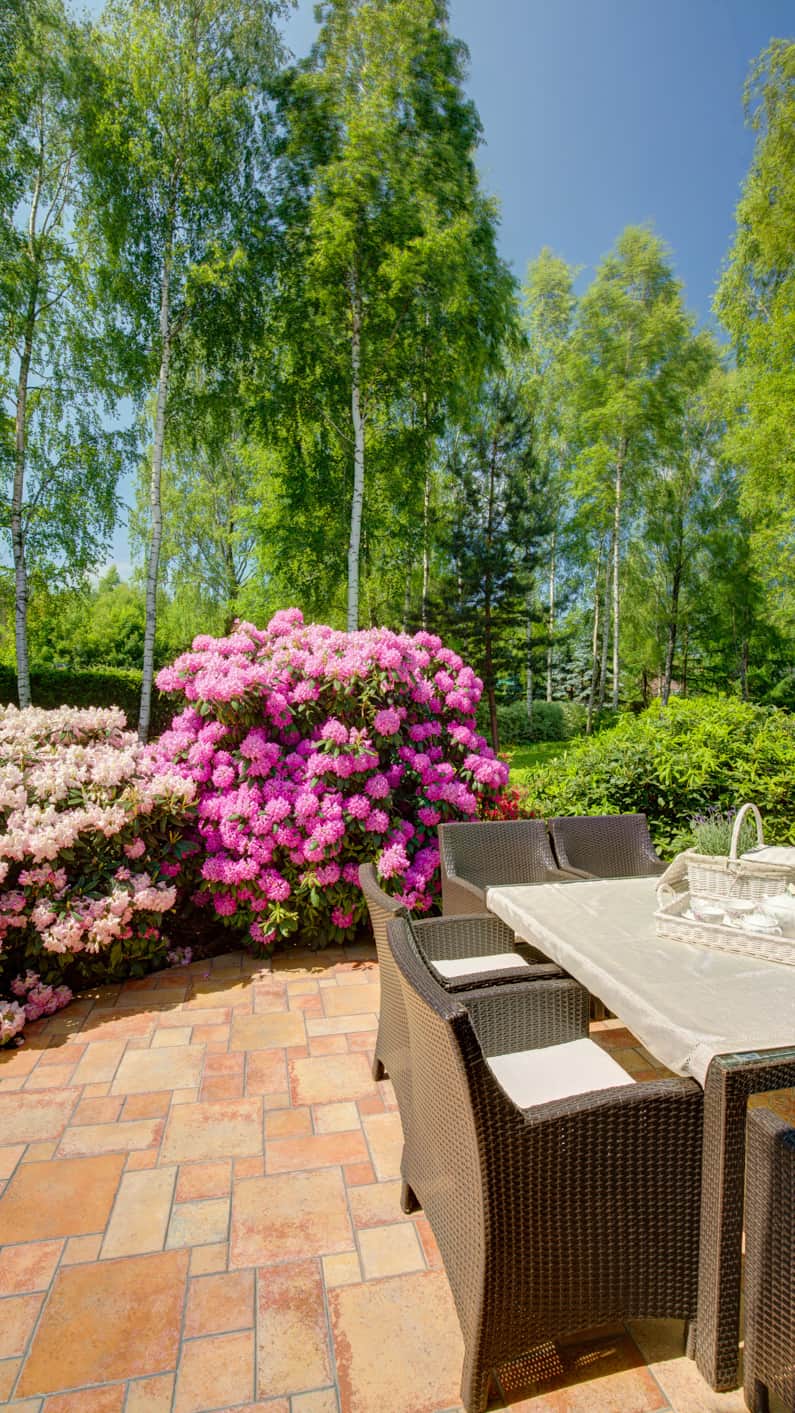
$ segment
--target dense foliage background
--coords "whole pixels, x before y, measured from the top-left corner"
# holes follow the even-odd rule
[[[0,460],[6,544],[0,581],[0,661],[18,674],[3,695],[50,705],[87,700],[78,670],[141,672],[140,733],[163,729],[151,688],[154,670],[187,648],[195,632],[225,633],[237,616],[259,623],[290,603],[334,626],[433,630],[470,662],[486,684],[481,719],[494,744],[590,732],[611,712],[674,696],[722,695],[795,707],[791,530],[795,494],[790,429],[795,357],[795,44],[776,39],[753,65],[745,101],[757,141],[715,307],[731,342],[695,327],[663,242],[647,227],[625,229],[586,286],[554,252],[542,251],[519,290],[497,253],[497,211],[480,189],[474,160],[481,125],[466,92],[467,53],[450,32],[444,0],[324,0],[319,38],[307,60],[289,64],[280,43],[281,0],[111,0],[98,24],[79,23],[60,0],[7,1],[0,58]],[[96,571],[105,562],[124,471],[139,476],[132,578]],[[134,720],[139,683],[119,676],[116,699]],[[107,674],[94,701],[110,699]]]

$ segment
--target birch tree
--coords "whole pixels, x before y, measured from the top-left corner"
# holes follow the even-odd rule
[[[113,400],[102,364],[101,332],[88,313],[96,272],[75,247],[73,213],[81,201],[80,138],[68,65],[82,39],[56,1],[30,10],[6,67],[14,104],[6,94],[4,109],[13,116],[4,153],[2,189],[6,196],[6,220],[0,243],[0,284],[3,318],[0,328],[0,471],[2,475],[2,524],[10,533],[14,578],[14,629],[19,703],[24,707],[31,702],[28,633],[31,573],[36,571],[52,585],[79,579],[102,555],[113,527],[116,507],[115,486],[122,466],[123,440],[107,430],[102,417]]]
[[[339,503],[347,505],[345,622],[350,631],[359,626],[363,534],[376,475],[395,506],[401,507],[412,525],[423,517],[426,459],[440,397],[439,372],[444,354],[459,359],[465,346],[475,384],[499,345],[511,308],[511,280],[495,252],[495,212],[479,193],[473,158],[480,131],[476,111],[461,91],[466,51],[449,35],[445,0],[332,0],[320,7],[321,31],[310,58],[288,78],[282,108],[288,131],[283,180],[287,231],[282,324],[289,353],[276,395],[294,445],[313,416],[321,425],[303,445],[289,494],[311,504],[339,471]],[[420,405],[425,386],[426,448],[410,465],[394,465],[409,409]],[[421,370],[420,348],[434,352]]]
[[[280,0],[110,0],[99,32],[90,83],[85,83],[87,118],[93,140],[88,154],[92,197],[85,213],[85,236],[103,248],[109,294],[116,302],[130,341],[128,375],[142,406],[153,405],[148,503],[149,531],[146,570],[146,617],[139,736],[146,740],[150,719],[162,529],[161,480],[175,381],[200,346],[210,346],[218,332],[219,309],[234,300],[237,284],[247,276],[262,279],[263,272],[249,270],[249,242],[267,218],[261,207],[263,140],[267,127],[267,84],[271,81],[279,44],[273,22],[284,8]]]

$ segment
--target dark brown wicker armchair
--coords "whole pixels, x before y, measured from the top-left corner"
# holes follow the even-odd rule
[[[491,886],[528,884],[560,880],[567,876],[557,866],[551,850],[545,822],[539,818],[513,821],[484,821],[441,824],[439,830],[443,914],[472,913],[485,909],[486,889]]]
[[[656,853],[644,814],[621,814],[623,815],[555,817],[548,822],[555,854],[560,867],[583,878],[622,878],[663,874],[667,866]]]
[[[438,985],[413,946],[408,920],[396,918],[388,924],[389,938],[402,979],[411,1046],[411,1120],[401,1165],[407,1209],[412,1197],[423,1207],[439,1245],[454,1297],[466,1347],[461,1390],[467,1413],[484,1413],[492,1371],[547,1341],[605,1323],[643,1317],[693,1318],[696,1308],[703,1095],[691,1079],[633,1084],[610,1057],[587,1039],[587,1001],[579,987],[567,980],[539,982],[511,996],[508,988],[481,991],[464,1005]]]
[[[766,1107],[749,1109],[747,1123],[745,1222],[746,1226],[744,1396],[751,1413],[768,1413],[770,1392],[779,1398],[787,1410],[795,1410],[795,1128]]]
[[[511,929],[492,915],[482,915],[430,920],[414,923],[415,933],[423,955],[428,963],[442,969],[435,972],[440,984],[450,991],[468,992],[481,986],[560,977],[560,968],[550,962],[536,962],[530,949],[517,942]],[[386,928],[390,918],[398,916],[409,917],[405,907],[379,887],[373,864],[361,864],[359,878],[370,915],[379,963],[381,998],[378,1032],[372,1074],[377,1081],[387,1073],[394,1084],[405,1132],[407,1126],[409,1057],[407,1024],[400,979],[389,947]]]

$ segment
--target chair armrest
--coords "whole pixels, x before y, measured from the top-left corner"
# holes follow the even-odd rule
[[[588,1037],[588,993],[577,983],[568,979],[562,979],[492,987],[468,997],[465,1002],[484,1055],[505,1054],[527,1049],[535,1049]]]
[[[432,962],[439,959],[463,959],[467,957],[509,952],[515,949],[515,936],[513,930],[493,914],[480,912],[455,915],[454,921],[446,918],[417,921],[413,926],[415,938],[426,959]]]
[[[451,915],[481,913],[485,911],[485,891],[467,880],[453,875],[442,873],[442,908],[444,916]]]
[[[599,878],[599,875],[593,873],[582,869],[577,868],[567,863],[565,867],[561,867],[558,871],[563,880],[567,879],[574,880],[595,880]]]

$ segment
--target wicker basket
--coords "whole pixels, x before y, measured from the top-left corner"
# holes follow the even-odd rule
[[[757,901],[784,892],[790,883],[795,883],[795,868],[791,864],[765,861],[747,856],[739,857],[737,853],[741,828],[747,813],[752,813],[756,822],[758,847],[765,845],[761,815],[755,804],[744,804],[737,813],[733,828],[728,856],[699,854],[694,850],[689,850],[678,856],[660,880],[660,885],[679,892],[686,879],[690,894],[694,897],[719,901],[729,898]]]
[[[658,936],[712,949],[795,967],[795,938],[745,931],[730,925],[704,922],[685,914],[689,910],[690,898],[688,893],[680,893],[672,898],[668,889],[658,890],[658,908],[655,914],[655,925]]]

